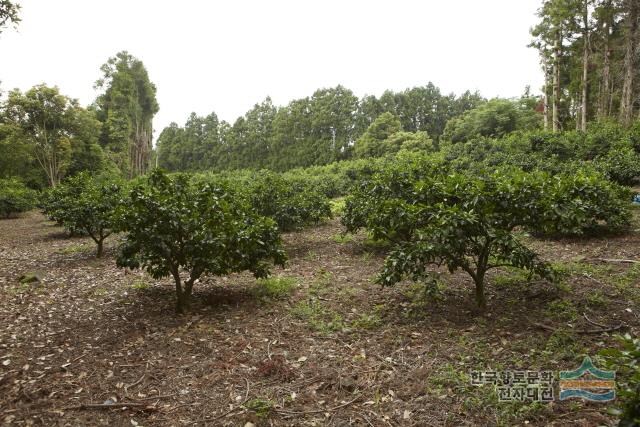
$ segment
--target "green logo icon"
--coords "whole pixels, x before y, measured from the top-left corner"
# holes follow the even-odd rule
[[[615,399],[615,371],[607,371],[601,370],[595,367],[590,357],[586,356],[580,367],[572,371],[560,371],[559,376],[560,395],[558,399],[563,400],[573,398],[581,398],[592,401],[603,402],[610,401]]]

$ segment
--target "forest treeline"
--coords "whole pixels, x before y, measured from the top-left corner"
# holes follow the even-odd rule
[[[638,57],[638,23],[640,4],[639,0],[545,0],[538,12],[539,22],[531,31],[533,38],[531,45],[539,50],[545,79],[543,90],[545,126],[557,131],[574,128],[585,131],[590,120],[614,117],[626,125],[639,118],[640,97]]]
[[[157,134],[155,150],[153,146],[153,118],[159,109],[155,87],[142,61],[126,52],[120,52],[101,67],[95,87],[101,92],[94,102],[86,108],[59,92],[56,86],[37,85],[27,91],[13,90],[0,97],[0,178],[18,179],[33,188],[54,186],[64,178],[85,171],[106,171],[128,178],[140,176],[156,164],[170,171],[219,171],[239,169],[269,169],[277,171],[328,164],[349,159],[377,157],[404,149],[412,151],[437,151],[447,144],[467,143],[477,137],[502,138],[514,132],[545,130],[560,133],[575,131],[586,133],[590,123],[618,123],[626,129],[639,120],[640,92],[638,58],[638,12],[639,0],[544,0],[538,12],[538,23],[531,29],[532,41],[530,46],[539,50],[545,83],[541,95],[527,88],[521,97],[509,99],[485,99],[477,92],[468,91],[458,95],[444,93],[433,83],[397,91],[388,90],[379,96],[369,95],[359,97],[343,86],[319,89],[309,96],[278,106],[268,97],[231,123],[219,119],[215,112],[203,117],[192,113],[183,125],[172,123]],[[8,22],[20,22],[14,8]]]
[[[354,153],[355,142],[382,113],[391,113],[398,123],[397,130],[413,133],[423,132],[431,138],[437,138],[442,135],[448,121],[481,104],[486,101],[476,92],[466,92],[459,96],[451,94],[444,95],[434,84],[430,83],[425,86],[412,88],[399,92],[387,91],[380,97],[369,95],[359,98],[350,90],[342,86],[317,90],[311,96],[293,100],[286,106],[276,107],[269,97],[256,105],[232,124],[219,120],[214,112],[203,118],[192,112],[183,127],[173,123],[162,131],[158,139],[157,148],[159,166],[171,170],[218,170],[251,168],[256,169],[265,168],[282,171],[296,167],[320,165],[351,158]]]

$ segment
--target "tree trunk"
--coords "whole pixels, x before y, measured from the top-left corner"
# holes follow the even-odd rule
[[[172,275],[174,279],[175,283],[176,291],[176,314],[187,314],[190,310],[190,306],[192,290],[195,279],[194,277],[190,277],[183,285],[177,268],[173,268],[172,271]]]
[[[475,298],[477,306],[480,310],[485,311],[487,306],[486,297],[484,290],[484,283],[485,271],[478,270],[477,274],[474,280],[475,284]]]
[[[635,56],[638,22],[638,10],[640,7],[638,0],[627,0],[626,3],[627,16],[626,49],[624,61],[624,77],[620,108],[620,120],[624,126],[630,125],[633,117],[633,92],[635,68]]]
[[[610,112],[611,94],[611,82],[610,71],[611,67],[610,62],[611,58],[610,38],[612,23],[612,15],[609,11],[604,24],[603,68],[602,73],[600,96],[598,107],[598,117],[603,118],[609,116]],[[611,3],[609,0],[605,6],[608,11],[611,7]]]
[[[582,90],[581,120],[580,123],[582,132],[586,132],[587,124],[587,106],[588,84],[588,75],[589,49],[590,37],[588,23],[588,1],[584,0],[583,3],[583,63]]]
[[[561,33],[558,28],[556,31],[556,36],[554,44],[554,53],[553,76],[553,85],[552,108],[552,130],[556,133],[559,129],[559,108],[560,86],[560,65],[561,43]]]
[[[544,85],[543,108],[543,118],[544,128],[546,131],[549,127],[549,98],[548,94],[549,88],[549,71],[546,57],[543,57],[544,81]]]
[[[97,244],[97,250],[96,257],[98,258],[102,257],[103,253],[103,239],[101,239],[96,242]]]

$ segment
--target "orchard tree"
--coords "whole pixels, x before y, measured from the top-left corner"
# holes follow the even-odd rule
[[[103,254],[104,240],[112,234],[114,227],[114,214],[122,198],[121,186],[114,182],[108,177],[94,177],[87,172],[82,172],[75,176],[66,179],[46,196],[43,205],[45,214],[66,228],[73,234],[88,235],[96,243],[97,249],[96,256],[100,258]]]
[[[487,180],[469,177],[459,174],[428,176],[415,181],[403,171],[398,173],[394,171],[382,175],[362,187],[347,199],[346,212],[343,222],[351,233],[364,226],[372,233],[373,238],[395,242],[395,248],[390,252],[376,281],[383,285],[393,285],[407,276],[417,281],[429,276],[429,265],[445,265],[450,272],[461,269],[471,276],[475,285],[475,299],[478,307],[482,310],[486,309],[485,276],[490,269],[502,266],[510,266],[522,268],[547,278],[552,276],[547,264],[541,261],[536,254],[521,243],[513,234],[513,229],[529,216],[522,218],[520,211],[505,203],[499,190]]]
[[[170,177],[160,170],[153,170],[146,183],[133,189],[127,202],[119,212],[119,228],[127,233],[117,259],[118,267],[143,268],[155,278],[170,276],[174,279],[176,294],[176,312],[185,314],[189,309],[193,286],[202,275],[220,276],[235,272],[250,271],[257,277],[266,277],[269,273],[269,263],[284,266],[286,258],[277,226],[272,220],[256,215],[249,206],[243,204],[224,186],[190,183],[188,177],[181,175]]]

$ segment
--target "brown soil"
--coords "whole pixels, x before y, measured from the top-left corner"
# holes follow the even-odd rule
[[[424,299],[409,283],[383,289],[371,282],[383,262],[385,249],[368,242],[363,235],[342,239],[338,220],[284,236],[290,264],[273,274],[299,279],[292,293],[279,299],[257,296],[255,279],[249,275],[205,279],[196,285],[191,315],[178,317],[174,313],[173,287],[168,279],[155,280],[140,272],[129,272],[115,267],[116,238],[108,239],[105,257],[96,260],[94,244],[88,238],[67,238],[62,230],[34,212],[19,218],[0,221],[0,412],[0,421],[17,425],[62,425],[159,426],[182,425],[242,426],[246,424],[283,426],[350,425],[370,426],[485,425],[611,425],[605,405],[575,401],[536,405],[510,405],[491,398],[491,389],[470,386],[467,376],[471,370],[505,369],[568,370],[576,368],[584,356],[616,343],[611,334],[576,334],[574,329],[599,329],[583,317],[608,326],[622,324],[632,333],[638,333],[639,285],[631,263],[605,262],[598,259],[640,259],[640,234],[635,231],[620,237],[531,242],[547,260],[581,265],[560,288],[545,282],[511,283],[501,271],[489,276],[489,312],[480,315],[474,308],[468,276],[443,272],[444,289],[436,300]],[[40,275],[41,282],[20,285],[19,277],[32,271]],[[86,404],[131,403],[106,409]],[[561,330],[554,333],[534,325],[537,321]]]

